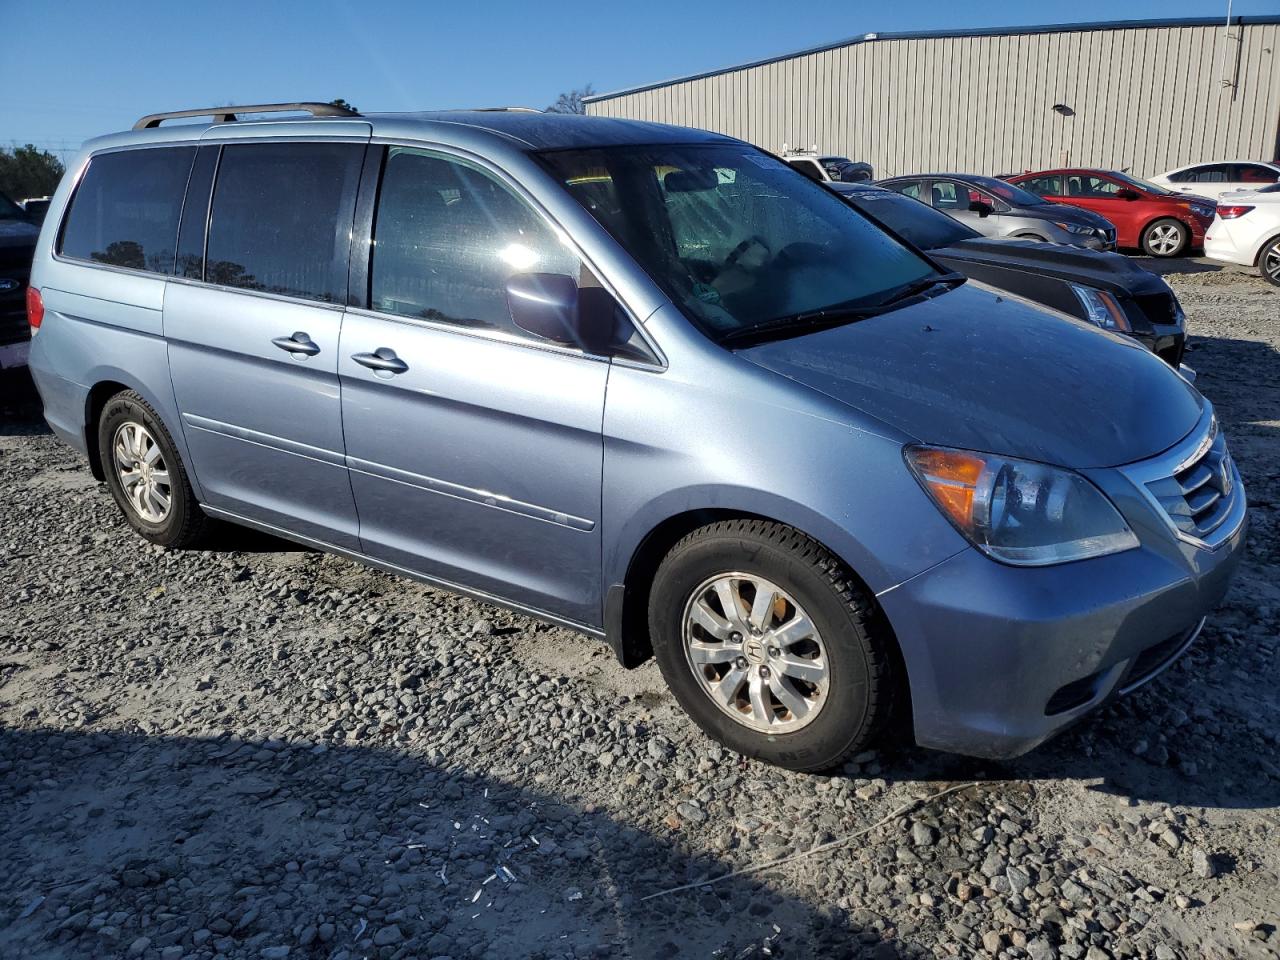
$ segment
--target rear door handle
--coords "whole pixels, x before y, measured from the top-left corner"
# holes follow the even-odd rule
[[[297,356],[304,357],[314,356],[320,352],[320,347],[312,340],[306,332],[298,331],[288,337],[284,336],[273,338],[271,342],[279,348]]]
[[[353,361],[378,373],[397,374],[407,371],[408,366],[391,348],[381,347],[371,353],[357,353],[351,356]]]

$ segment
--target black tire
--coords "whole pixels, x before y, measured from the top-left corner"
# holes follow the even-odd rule
[[[157,414],[141,396],[131,390],[111,397],[102,409],[98,423],[98,447],[102,470],[111,493],[129,525],[146,540],[166,547],[183,548],[194,546],[203,539],[211,522],[201,510],[171,436]],[[117,438],[128,425],[140,425],[153,442],[168,476],[168,511],[157,521],[148,520],[132,502],[125,491],[117,449]]]
[[[1190,242],[1190,232],[1186,225],[1174,218],[1164,218],[1151,222],[1143,231],[1141,239],[1142,250],[1148,256],[1162,258],[1179,256],[1186,252]],[[1176,233],[1177,241],[1171,247],[1163,239],[1171,231]]]
[[[800,772],[831,769],[874,743],[892,717],[897,674],[894,638],[879,606],[837,558],[817,542],[793,528],[765,521],[744,519],[720,522],[696,530],[676,544],[661,563],[652,585],[648,614],[653,649],[665,680],[682,707],[709,736],[739,753]],[[692,597],[711,578],[730,572],[759,576],[787,592],[806,613],[821,635],[829,672],[829,687],[817,713],[807,724],[792,732],[772,733],[751,729],[719,707],[704,689],[685,652],[684,616]]]
[[[1260,274],[1263,278],[1273,285],[1280,286],[1280,236],[1272,240],[1261,249],[1257,263]]]

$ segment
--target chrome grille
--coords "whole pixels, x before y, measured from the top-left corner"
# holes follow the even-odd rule
[[[1239,499],[1238,477],[1224,438],[1218,429],[1215,418],[1188,455],[1174,465],[1170,473],[1145,480],[1145,487],[1178,532],[1186,538],[1216,546],[1216,535],[1232,515]]]

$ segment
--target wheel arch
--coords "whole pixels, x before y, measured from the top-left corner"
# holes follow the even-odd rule
[[[630,551],[620,578],[615,575],[606,590],[604,615],[606,638],[624,667],[635,667],[646,661],[652,654],[648,633],[647,610],[653,578],[662,561],[676,543],[695,530],[724,520],[757,520],[791,527],[818,543],[835,556],[871,600],[875,603],[875,590],[855,564],[849,561],[846,550],[837,549],[830,541],[792,518],[775,516],[748,509],[717,506],[688,508],[665,517],[645,533]],[[893,641],[897,658],[902,659],[895,634]]]
[[[100,482],[104,480],[98,438],[98,421],[104,408],[111,398],[121,393],[131,391],[136,393],[151,407],[177,446],[179,455],[187,466],[189,477],[195,485],[182,432],[169,414],[171,404],[167,404],[143,383],[125,371],[114,368],[103,368],[95,371],[88,380],[92,385],[86,395],[84,417],[84,436],[91,474]]]

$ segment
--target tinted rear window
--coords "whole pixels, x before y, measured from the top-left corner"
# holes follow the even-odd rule
[[[117,266],[166,274],[173,271],[177,231],[188,174],[196,150],[193,146],[122,151],[93,157],[75,193],[62,228],[59,252],[66,256]]]
[[[365,146],[340,143],[256,143],[224,146],[214,189],[207,245],[206,282],[326,302],[345,302],[348,261],[356,193]]]

